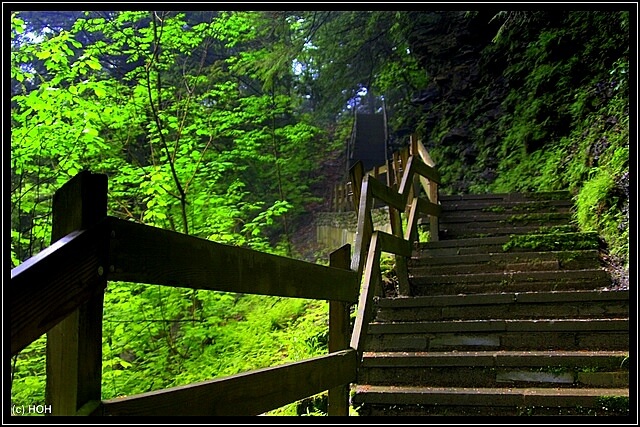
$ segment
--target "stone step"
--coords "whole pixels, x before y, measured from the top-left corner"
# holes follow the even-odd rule
[[[455,351],[450,352],[368,352],[364,354],[363,364],[358,374],[358,383],[373,385],[409,385],[449,387],[524,387],[528,386],[557,387],[629,387],[629,360],[627,352],[617,351],[570,352],[566,351]]]
[[[518,252],[505,252],[501,251],[477,254],[471,254],[463,255],[459,254],[453,255],[444,255],[440,256],[437,252],[415,251],[412,256],[408,261],[409,266],[413,267],[430,266],[452,266],[474,264],[484,264],[489,263],[502,264],[535,261],[535,260],[546,261],[557,261],[562,264],[576,260],[582,261],[599,262],[599,252],[593,249],[591,250],[540,251]]]
[[[493,253],[504,252],[502,247],[510,241],[510,236],[497,236],[493,237],[473,238],[451,240],[444,240],[416,243],[412,258],[417,258],[425,256],[449,256],[473,254]]]
[[[579,233],[573,221],[573,203],[571,193],[564,192],[441,196],[440,241],[417,244],[408,264],[412,297],[378,298],[366,339],[363,362],[352,402],[361,415],[628,415],[629,361],[629,292],[611,290],[611,277],[602,267],[598,251],[600,244],[596,233]]]
[[[445,215],[450,212],[477,211],[489,213],[502,213],[508,211],[514,213],[525,213],[544,212],[548,213],[555,212],[567,212],[573,209],[574,202],[570,200],[542,200],[538,201],[520,200],[494,200],[490,199],[482,200],[472,200],[444,201],[440,199],[442,210],[442,214]]]
[[[584,250],[582,251],[556,251],[519,253],[515,252],[506,252],[445,256],[428,256],[414,257],[408,260],[408,265],[412,275],[417,276],[428,275],[465,274],[528,270],[534,271],[547,270],[560,270],[593,269],[601,266],[597,250]]]
[[[629,290],[613,291],[587,291],[555,292],[538,292],[487,294],[471,294],[436,296],[427,296],[407,298],[382,298],[378,300],[375,320],[379,322],[400,322],[496,319],[534,319],[555,318],[559,319],[605,318],[620,318],[629,316]]]
[[[470,283],[480,283],[528,282],[556,281],[559,282],[573,280],[587,280],[596,281],[600,278],[605,279],[609,278],[606,270],[599,268],[593,269],[573,270],[535,271],[514,271],[491,273],[459,274],[423,275],[411,275],[412,279],[414,283],[434,284],[445,283],[451,284]]]
[[[611,278],[605,269],[586,269],[581,270],[529,271],[522,271],[495,273],[487,273],[409,276],[412,295],[417,296],[446,295],[471,293],[545,291],[559,291],[597,289],[605,289],[611,285]]]
[[[558,215],[567,216],[571,218],[574,212],[574,205],[570,202],[518,202],[496,203],[463,203],[441,202],[441,208],[440,217],[450,220],[454,220],[475,217],[481,218],[495,216],[499,219],[503,219],[513,217],[513,219],[522,218],[530,216],[549,216]]]
[[[437,265],[427,265],[411,267],[411,271],[414,276],[431,275],[444,275],[456,273],[461,274],[492,273],[521,271],[525,270],[530,271],[552,271],[564,269],[557,260],[539,260],[533,259],[533,260],[518,262],[490,262],[473,264]],[[597,260],[586,263],[580,268],[591,268],[599,265]]]
[[[366,351],[425,351],[502,350],[563,350],[567,351],[580,350],[627,350],[629,345],[629,318],[592,319],[562,319],[508,320],[502,319],[486,320],[435,321],[385,323],[373,322],[369,326],[366,344]]]
[[[539,219],[523,221],[510,221],[506,219],[502,220],[490,220],[470,219],[465,222],[455,222],[443,221],[439,222],[440,232],[454,232],[458,233],[474,231],[491,230],[505,230],[514,229],[512,230],[528,229],[533,230],[530,232],[538,232],[542,227],[563,226],[568,231],[577,232],[577,227],[572,225],[567,221],[563,219]],[[522,234],[515,232],[511,234]]]
[[[502,388],[391,386],[360,385],[355,388],[352,402],[361,416],[452,415],[472,416],[477,415],[505,416],[530,415],[629,415],[629,392],[627,388],[582,388],[578,389],[564,388]]]
[[[428,256],[446,256],[476,253],[515,252],[547,251],[599,249],[599,241],[596,233],[588,232],[560,232],[558,233],[536,233],[526,236],[511,235],[474,237],[449,240],[445,240],[416,243],[413,257]]]
[[[542,332],[607,331],[629,331],[629,322],[627,318],[619,318],[597,319],[591,318],[589,319],[519,319],[515,320],[507,319],[492,319],[449,321],[397,322],[389,323],[373,322],[369,324],[369,334],[389,334],[430,333],[434,334],[447,333],[492,332]]]
[[[480,201],[484,200],[499,201],[507,201],[526,200],[530,201],[551,200],[571,200],[572,194],[568,191],[552,191],[550,192],[526,192],[504,193],[471,194],[461,195],[440,195],[439,199],[446,202],[453,201]]]
[[[569,210],[562,212],[555,211],[544,213],[523,213],[503,211],[504,212],[497,212],[486,210],[481,210],[472,212],[468,211],[454,211],[443,209],[439,217],[439,222],[450,223],[461,223],[473,221],[503,221],[512,224],[522,222],[537,220],[558,220],[568,222],[573,222],[573,213]]]
[[[537,233],[541,230],[541,225],[534,225],[510,226],[499,225],[492,227],[484,227],[480,225],[476,226],[476,224],[470,224],[463,227],[448,227],[442,224],[439,228],[439,239],[444,240],[463,239],[510,235],[527,235],[533,233]],[[574,227],[571,231],[577,231]]]

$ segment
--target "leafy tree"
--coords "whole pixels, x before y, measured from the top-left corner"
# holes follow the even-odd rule
[[[19,14],[13,16],[12,78],[22,85],[12,98],[12,261],[16,265],[48,244],[50,232],[50,202],[53,191],[83,168],[109,174],[109,214],[220,241],[271,251],[290,251],[287,246],[275,247],[288,224],[277,221],[287,213],[301,212],[311,199],[308,185],[314,175],[314,160],[322,156],[321,131],[296,109],[300,102],[291,97],[284,84],[270,85],[263,74],[247,75],[240,65],[250,68],[248,58],[262,46],[252,28],[263,16],[243,13],[213,14],[196,24],[186,22],[184,14],[172,12],[123,12],[102,17],[89,16],[78,19],[71,28],[56,29],[42,38],[19,37],[27,28]],[[233,315],[234,310],[225,311],[229,300],[238,305],[245,297],[112,282],[105,296],[104,351],[104,379],[106,396],[135,393],[170,386],[185,364],[206,364],[220,355],[210,349],[213,338],[210,331]],[[14,359],[14,399],[25,399],[34,383],[27,381],[38,368],[42,372],[43,343],[39,340]],[[225,372],[222,367],[204,373],[209,377],[184,376],[182,380],[206,379]],[[269,358],[259,358],[254,364],[235,367],[244,370],[274,362]],[[122,62],[129,64],[124,73],[114,72],[113,67]],[[40,60],[44,71],[38,71],[34,65]],[[131,376],[121,375],[130,368]]]

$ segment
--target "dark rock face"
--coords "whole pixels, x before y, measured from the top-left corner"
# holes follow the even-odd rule
[[[477,82],[480,74],[478,62],[481,51],[491,37],[478,37],[478,34],[491,34],[489,30],[478,33],[478,23],[487,18],[484,14],[472,18],[466,17],[466,12],[454,11],[450,12],[416,13],[413,20],[414,26],[409,39],[412,51],[418,55],[420,61],[431,77],[431,83],[415,101],[425,103],[432,103],[446,98],[450,103],[465,97]]]
[[[507,92],[506,81],[501,74],[505,64],[494,63],[489,66],[483,62],[482,53],[496,33],[498,25],[490,22],[496,11],[488,11],[469,13],[462,11],[444,11],[442,12],[416,13],[412,20],[414,24],[409,38],[412,50],[417,56],[430,77],[430,84],[414,96],[413,103],[422,105],[423,115],[421,125],[427,130],[427,134],[441,122],[449,120],[450,125],[449,129],[435,136],[431,135],[425,142],[428,147],[434,145],[450,147],[448,160],[462,162],[463,167],[473,165],[478,154],[488,141],[495,141],[496,137],[489,132],[484,141],[477,141],[473,130],[482,127],[489,129],[501,115],[501,103]],[[481,101],[476,105],[473,114],[467,114],[460,109],[465,109],[481,87],[486,88]],[[452,189],[463,191],[468,185],[462,182],[452,183]],[[492,179],[496,176],[491,170],[485,169],[482,176],[486,179]]]
[[[623,20],[613,13],[562,11],[499,12],[493,9],[479,12],[452,11],[413,13],[407,31],[410,48],[427,74],[429,83],[414,95],[411,102],[422,106],[422,114],[415,120],[427,148],[438,147],[441,162],[474,173],[488,179],[495,175],[490,171],[502,160],[491,158],[498,155],[497,150],[507,138],[513,146],[502,147],[502,156],[513,148],[522,149],[527,155],[542,149],[552,140],[568,136],[577,120],[576,93],[589,93],[582,108],[586,111],[611,100],[619,83],[611,74],[617,69],[614,61],[620,58],[625,48],[625,40],[619,28]],[[465,172],[455,172],[447,177],[452,189],[464,191],[467,186],[458,181],[464,181]],[[606,148],[607,140],[601,140],[590,154],[590,167],[597,166],[599,152]],[[616,117],[607,118],[605,130],[617,126]],[[512,116],[520,119],[517,124],[512,121]]]

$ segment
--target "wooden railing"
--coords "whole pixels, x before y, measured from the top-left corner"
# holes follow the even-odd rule
[[[12,270],[9,288],[10,312],[11,356],[15,355],[43,334],[47,333],[46,403],[53,415],[257,415],[329,389],[329,415],[348,415],[348,386],[356,377],[356,352],[350,346],[349,306],[358,301],[359,285],[357,273],[349,270],[350,247],[346,245],[331,254],[329,267],[228,245],[106,216],[107,176],[81,172],[55,193],[53,205],[53,245]],[[323,356],[203,382],[120,398],[101,400],[103,295],[108,281],[124,281],[199,289],[329,300],[329,353]]]
[[[52,245],[12,270],[9,288],[11,356],[15,355],[42,335],[47,332],[46,383],[46,403],[53,415],[257,415],[328,389],[328,415],[349,415],[349,383],[356,383],[374,294],[381,284],[380,252],[395,253],[400,280],[400,295],[409,295],[405,257],[409,256],[416,236],[418,212],[430,215],[432,239],[437,238],[437,185],[440,180],[436,170],[422,161],[428,155],[413,136],[411,155],[391,166],[395,182],[388,187],[370,175],[363,176],[361,164],[350,170],[359,222],[353,258],[349,244],[331,253],[329,267],[232,246],[107,216],[107,176],[82,171],[55,193],[53,205]],[[105,400],[101,398],[102,368],[102,328],[104,292],[108,281],[123,281],[198,289],[329,300],[329,351],[326,355],[222,378],[125,397]],[[373,230],[370,209],[375,198],[389,205],[392,234]],[[353,303],[359,304],[353,331],[350,326],[349,309]],[[418,198],[418,179],[425,186],[430,201]],[[408,227],[403,236],[401,211],[407,215]]]
[[[371,174],[363,175],[361,166],[355,165],[350,172],[354,190],[354,200],[358,200],[356,207],[358,217],[355,250],[350,268],[364,278],[358,306],[360,311],[356,317],[356,322],[351,344],[361,356],[373,295],[380,292],[381,283],[380,258],[381,252],[391,253],[395,255],[398,284],[398,295],[403,296],[410,296],[411,292],[409,284],[406,258],[411,256],[413,247],[418,238],[417,226],[420,214],[428,215],[430,219],[430,239],[434,241],[438,240],[438,217],[441,211],[438,199],[438,188],[440,177],[427,151],[415,135],[411,136],[410,152],[402,152],[394,156],[393,162],[387,168],[390,185],[385,185]],[[375,198],[388,205],[392,234],[373,230],[371,212]],[[419,197],[420,191],[419,182],[427,194],[427,199]],[[406,217],[406,231],[403,232],[402,212]]]
[[[402,179],[403,173],[407,166],[410,157],[417,157],[427,166],[436,169],[435,163],[418,137],[414,133],[410,140],[410,145],[401,150],[394,153],[392,158],[385,164],[377,166],[364,173],[360,170],[354,175],[353,167],[350,173],[350,181],[342,184],[335,184],[331,197],[331,208],[333,212],[342,212],[355,209],[357,211],[359,200],[357,195],[358,189],[354,190],[354,179],[358,180],[355,186],[361,185],[364,176],[370,176],[380,180],[384,179],[388,187],[398,190]],[[439,179],[432,180],[425,176],[419,176],[420,181],[430,202],[438,205],[438,191]],[[438,240],[438,224],[436,215],[432,215],[430,220],[431,224],[430,231],[432,240]],[[356,164],[354,168],[361,167]]]

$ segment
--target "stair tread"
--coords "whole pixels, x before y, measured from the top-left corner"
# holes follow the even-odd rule
[[[578,351],[556,350],[529,351],[505,350],[499,350],[497,351],[374,351],[376,352],[366,351],[363,354],[364,358],[377,358],[381,357],[404,358],[413,358],[417,357],[432,358],[453,357],[457,358],[480,357],[491,357],[495,358],[506,357],[520,357],[524,356],[547,357],[624,357],[628,356],[628,352],[624,351],[604,350],[582,350]]]
[[[435,262],[442,263],[449,262],[462,264],[468,262],[467,260],[472,260],[476,262],[490,261],[493,258],[507,258],[523,258],[550,257],[548,258],[560,257],[564,255],[583,256],[597,256],[599,252],[595,249],[583,249],[579,250],[542,251],[514,252],[488,252],[480,254],[450,255],[436,256],[425,254],[421,254],[415,251],[412,255],[411,260],[413,262],[425,261],[431,264]]]
[[[628,352],[624,351],[583,350],[579,351],[554,350],[540,351],[521,351],[511,350],[488,351],[388,351],[364,352],[363,367],[385,367],[394,368],[403,366],[408,367],[439,367],[450,366],[459,367],[463,366],[474,367],[541,367],[579,363],[584,367],[588,364],[600,364],[607,361],[611,361],[615,367],[623,368],[622,363],[628,356]]]
[[[517,193],[441,196],[440,240],[416,244],[407,264],[412,297],[378,298],[376,317],[369,324],[367,342],[363,356],[361,380],[371,382],[355,385],[354,403],[363,404],[364,414],[399,415],[519,413],[517,408],[534,408],[544,414],[581,412],[583,408],[609,415],[600,398],[628,397],[629,355],[629,293],[627,289],[611,289],[611,277],[601,263],[598,248],[558,250],[564,246],[546,244],[536,248],[523,245],[504,251],[503,246],[514,238],[510,235],[534,233],[546,234],[540,227],[548,226],[567,241],[583,239],[586,233],[578,231],[572,216],[574,202],[568,190],[542,193]],[[553,367],[560,367],[572,373],[558,379]],[[579,368],[596,368],[596,372],[582,372]]]
[[[478,281],[484,281],[487,279],[492,279],[501,280],[507,277],[515,279],[521,278],[536,277],[543,280],[556,279],[556,276],[575,278],[583,278],[587,279],[594,278],[599,278],[608,274],[603,267],[593,268],[594,269],[558,270],[534,271],[512,271],[481,273],[467,273],[459,274],[454,272],[450,274],[431,274],[409,275],[410,279],[425,281],[432,283],[436,283],[440,280],[456,283],[471,282],[475,279],[481,279]]]
[[[459,239],[424,242],[419,244],[418,248],[426,250],[450,247],[462,247],[466,245],[470,246],[489,245],[501,245],[509,241],[509,236],[493,236],[491,237],[479,237]]]
[[[485,395],[493,396],[500,395],[531,396],[546,396],[550,397],[573,396],[595,397],[604,396],[629,396],[629,388],[570,388],[548,387],[533,387],[521,388],[511,387],[507,388],[493,387],[482,388],[458,387],[401,386],[393,385],[356,385],[356,395],[369,394],[405,394],[428,395],[459,395],[459,397]]]
[[[571,199],[571,192],[567,190],[557,190],[555,191],[529,192],[494,193],[474,194],[452,195],[441,195],[439,199],[444,200],[476,199],[512,198],[517,197],[533,197],[538,199],[544,196],[549,196],[549,198],[562,196]]]
[[[370,322],[368,334],[404,334],[419,333],[484,332],[488,333],[495,332],[529,332],[533,331],[541,332],[576,331],[629,331],[629,318],[615,318],[599,319],[590,318],[586,319],[515,319],[452,320],[432,321],[385,322]]]
[[[380,298],[378,302],[380,307],[408,307],[483,304],[499,304],[521,302],[570,302],[625,300],[629,300],[629,290],[580,290],[578,291],[546,291],[518,292],[488,293],[449,295],[423,296],[388,298]]]

